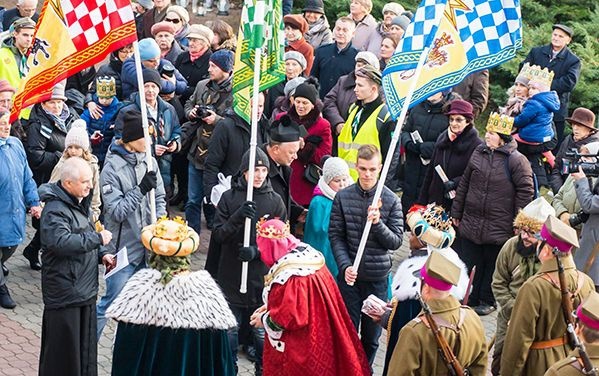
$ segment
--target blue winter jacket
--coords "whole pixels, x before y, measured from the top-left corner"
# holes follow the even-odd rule
[[[137,75],[134,57],[130,57],[124,61],[121,74],[123,98],[129,98],[132,93],[138,91]],[[175,92],[176,95],[182,95],[187,86],[187,81],[175,67],[176,85],[169,81],[161,77],[161,85],[162,83],[161,91],[169,93]],[[165,63],[171,63],[162,58],[158,68],[159,73]],[[142,65],[142,70],[148,69]]]
[[[542,143],[550,141],[554,135],[552,124],[554,113],[560,110],[560,102],[556,91],[540,92],[531,97],[524,103],[522,111],[514,120],[514,126],[518,128],[518,135],[525,141]]]
[[[92,145],[92,153],[97,157],[99,162],[103,163],[108,149],[114,136],[114,126],[117,114],[119,110],[123,105],[115,96],[112,102],[109,106],[103,106],[98,103],[98,99],[96,94],[92,94],[93,101],[100,107],[103,112],[103,116],[98,119],[92,118],[87,107],[81,115],[81,119],[85,120],[90,137],[94,132],[99,131],[103,136],[102,142],[97,145]]]
[[[26,214],[27,208],[39,205],[39,199],[37,190],[37,186],[33,178],[32,172],[28,165],[24,148],[20,140],[11,136],[6,139],[5,143],[0,146],[0,216],[3,220],[3,226],[0,232],[0,247],[6,247],[18,245],[25,239]]]

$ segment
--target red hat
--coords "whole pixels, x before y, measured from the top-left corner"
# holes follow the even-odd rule
[[[162,32],[167,32],[174,35],[175,31],[174,24],[170,22],[164,21],[154,24],[151,28],[151,32],[152,36],[154,36],[159,33]]]
[[[17,92],[16,91],[16,89],[12,87],[8,81],[4,79],[0,80],[0,92],[4,92],[9,91],[13,93]]]
[[[289,224],[277,219],[266,220],[262,219],[257,225],[257,230],[256,243],[260,252],[261,258],[265,265],[270,267],[278,260],[297,246],[301,242],[291,234],[290,235]]]
[[[309,26],[306,20],[300,15],[285,15],[284,18],[284,23],[285,25],[289,25],[294,28],[300,30],[302,34],[304,34],[308,31],[309,27]]]
[[[445,115],[461,115],[469,120],[473,120],[474,117],[472,104],[464,100],[455,100],[450,103],[449,111]]]

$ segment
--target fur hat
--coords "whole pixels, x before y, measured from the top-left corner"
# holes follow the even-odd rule
[[[297,61],[302,68],[302,70],[305,70],[307,66],[307,62],[305,57],[300,52],[294,51],[289,51],[284,53],[284,59],[285,61],[290,59],[293,60]]]
[[[152,36],[156,36],[157,34],[161,32],[165,32],[169,33],[173,35],[175,34],[175,28],[172,22],[163,21],[155,24],[151,27],[151,32]]]
[[[378,70],[380,70],[380,63],[378,59],[375,54],[369,51],[359,51],[355,57],[355,61],[357,62],[361,60],[363,62],[370,65]]]
[[[216,65],[224,72],[230,73],[233,71],[234,63],[234,55],[232,51],[226,49],[222,49],[215,52],[210,56],[209,61]]]
[[[347,164],[344,159],[337,157],[331,157],[327,158],[323,165],[322,172],[322,177],[325,183],[329,184],[334,178],[342,176],[350,176],[349,168]]]
[[[90,145],[89,136],[87,132],[87,126],[85,121],[81,119],[77,119],[72,123],[71,128],[68,132],[65,138],[65,151],[69,146],[73,145],[81,147],[84,150],[90,150]]]
[[[525,229],[533,232],[538,233],[541,229],[548,216],[552,215],[555,216],[556,214],[555,210],[543,197],[539,197],[528,204],[527,206],[520,210],[514,221],[514,228],[519,229]]]
[[[451,218],[442,207],[432,204],[427,205],[429,206],[415,205],[411,207],[406,216],[406,221],[410,228],[413,234],[417,236],[421,241],[435,248],[441,249],[449,247],[455,239],[456,234],[451,222]]]
[[[144,132],[142,122],[142,113],[136,110],[125,111],[123,122],[122,137],[122,142],[126,143],[129,142],[144,138]]]
[[[393,2],[391,2],[385,4],[382,10],[382,12],[383,16],[386,12],[391,12],[397,16],[401,15],[405,10],[405,9],[401,4]]]
[[[143,61],[152,59],[159,58],[161,54],[160,48],[155,40],[151,38],[146,38],[139,41],[138,46],[140,55],[140,59]]]
[[[306,77],[299,76],[289,81],[285,84],[284,89],[284,93],[287,98],[294,95],[295,91],[298,86],[306,81]]]

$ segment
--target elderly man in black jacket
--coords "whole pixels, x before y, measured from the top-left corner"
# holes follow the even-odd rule
[[[541,66],[543,68],[547,68],[555,74],[550,89],[556,91],[560,99],[560,108],[559,112],[555,114],[554,119],[559,143],[561,143],[564,137],[564,122],[568,112],[568,106],[571,92],[573,91],[580,75],[581,63],[579,59],[567,46],[571,42],[573,35],[573,30],[568,26],[561,24],[554,24],[553,30],[550,44],[532,48],[527,56],[520,66],[520,70],[524,63],[528,63]]]
[[[43,184],[39,189],[40,197],[46,204],[41,216],[40,228],[42,249],[42,290],[44,305],[39,375],[90,376],[97,375],[96,302],[98,287],[98,262],[102,261],[108,270],[115,266],[114,256],[107,253],[103,246],[110,242],[112,235],[107,229],[97,233],[91,218],[90,204],[93,174],[87,162],[79,158],[70,158],[64,162],[60,182]]]
[[[390,189],[384,186],[379,205],[371,205],[378,181],[378,176],[382,168],[380,151],[373,145],[366,144],[359,148],[356,165],[358,173],[358,182],[338,192],[334,199],[329,228],[329,239],[339,269],[338,284],[350,316],[356,329],[360,328],[361,341],[371,366],[375,357],[382,328],[369,317],[361,314],[362,303],[371,293],[382,300],[387,300],[388,277],[391,266],[390,252],[401,247],[403,232],[403,218],[400,200]],[[372,225],[360,266],[356,271],[352,265],[354,261],[367,218],[372,219]]]

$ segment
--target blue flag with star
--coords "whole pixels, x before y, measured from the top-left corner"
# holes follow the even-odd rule
[[[412,80],[417,78],[417,85],[408,107],[412,107],[430,96],[459,84],[465,77],[474,72],[495,66],[511,59],[522,46],[520,0],[423,0],[416,11],[413,19],[383,73],[383,84],[386,100],[391,115],[395,120],[399,115]],[[420,75],[415,77],[415,69],[421,55],[426,48],[430,48],[427,59]]]

